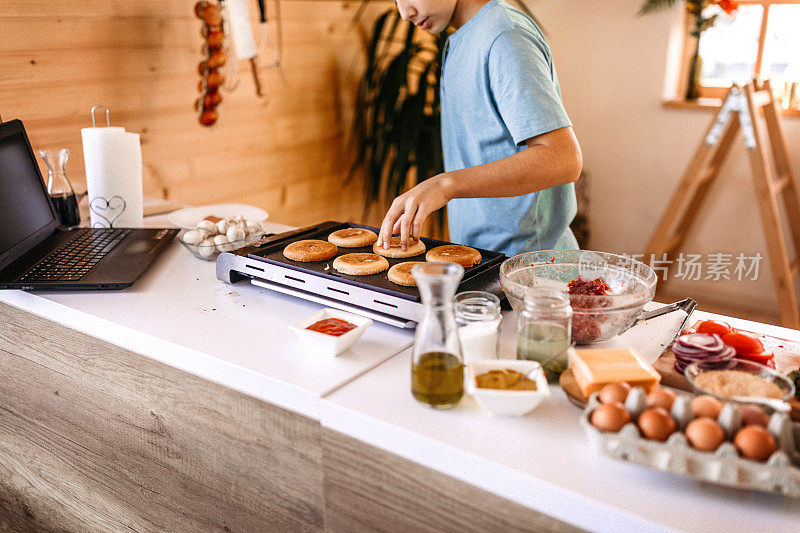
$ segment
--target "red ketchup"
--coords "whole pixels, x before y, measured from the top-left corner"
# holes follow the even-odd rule
[[[306,329],[322,333],[333,336],[340,336],[357,327],[357,326],[344,320],[335,318],[330,318],[328,319],[320,320],[309,326]]]

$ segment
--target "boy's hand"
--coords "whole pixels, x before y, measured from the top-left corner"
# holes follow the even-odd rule
[[[427,217],[433,212],[442,207],[451,199],[448,186],[450,177],[446,172],[432,177],[422,182],[405,193],[395,198],[381,225],[378,241],[378,245],[389,249],[392,235],[399,232],[402,249],[405,250],[410,242],[416,242],[419,238],[422,226]]]

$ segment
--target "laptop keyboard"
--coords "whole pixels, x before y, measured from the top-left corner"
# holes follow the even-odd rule
[[[130,233],[131,229],[115,229],[107,231],[97,231],[90,228],[74,230],[77,234],[74,238],[57,248],[19,279],[20,281],[37,282],[60,281],[78,281],[88,274],[118,243]]]

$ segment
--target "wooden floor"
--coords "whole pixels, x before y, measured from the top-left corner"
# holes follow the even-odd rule
[[[440,473],[321,427],[319,422],[276,407],[15,308],[0,303],[0,531],[136,531],[217,531],[556,531],[571,530],[570,526]]]

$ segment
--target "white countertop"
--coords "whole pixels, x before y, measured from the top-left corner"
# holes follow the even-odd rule
[[[215,279],[215,263],[198,260],[175,241],[133,287],[122,291],[46,292],[0,291],[0,300],[260,399],[316,419],[325,426],[467,482],[501,496],[589,530],[621,530],[796,531],[800,522],[800,505],[796,500],[699,484],[695,481],[608,459],[593,450],[578,423],[580,413],[554,385],[551,398],[525,418],[492,418],[468,397],[450,411],[435,411],[416,402],[410,394],[410,360],[413,333],[377,323],[348,351],[334,359],[308,352],[287,326],[319,310],[322,306],[242,283],[230,286]],[[676,327],[681,317],[672,313],[633,329],[608,344],[634,344],[653,362],[671,336],[663,330]],[[735,327],[800,341],[800,332],[726,317]],[[513,356],[515,315],[505,314],[501,354]],[[290,227],[269,223],[268,231],[282,232]],[[147,225],[165,225],[165,217],[152,217]],[[694,319],[713,316],[696,311]]]
[[[551,397],[530,414],[519,418],[503,418],[490,415],[468,397],[452,410],[434,410],[415,401],[410,392],[410,349],[323,399],[321,421],[325,426],[484,489],[531,508],[592,531],[798,531],[800,520],[800,501],[766,494],[728,489],[610,459],[595,451],[579,424],[580,410],[569,402],[560,387],[551,385]],[[732,319],[735,326],[800,341],[800,331]],[[512,357],[507,338],[513,321],[504,319],[504,357]],[[705,319],[714,315],[695,311],[693,319]]]
[[[271,403],[316,419],[321,397],[410,346],[414,333],[378,323],[373,324],[349,350],[334,358],[310,353],[288,327],[324,307],[242,282],[232,286],[216,279],[215,263],[194,258],[176,239],[133,286],[124,290],[57,292],[0,291],[1,301]],[[170,227],[163,216],[146,219],[146,225]],[[281,232],[292,228],[281,224],[265,223],[266,231]]]

